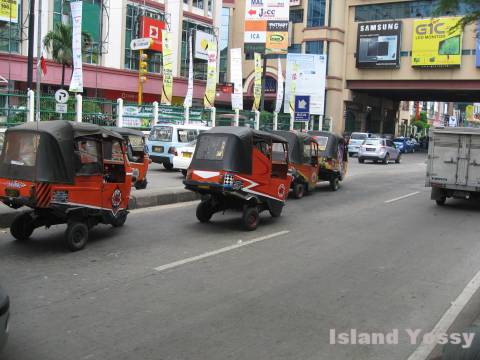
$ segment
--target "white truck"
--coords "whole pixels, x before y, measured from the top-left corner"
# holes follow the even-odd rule
[[[426,181],[426,186],[432,188],[431,193],[431,199],[436,201],[437,205],[444,205],[447,198],[476,199],[480,199],[480,129],[472,128],[451,127],[430,129]]]

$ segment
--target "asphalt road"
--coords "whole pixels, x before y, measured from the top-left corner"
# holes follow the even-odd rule
[[[371,346],[363,345],[329,345],[329,329],[377,332],[409,328],[430,330],[480,267],[479,206],[473,203],[450,200],[443,209],[435,206],[424,186],[424,154],[406,155],[402,164],[378,165],[370,164],[360,165],[353,158],[350,174],[338,192],[332,193],[325,184],[302,200],[289,200],[281,218],[273,219],[265,212],[257,232],[242,232],[237,213],[215,215],[211,224],[199,224],[195,218],[195,204],[183,204],[133,212],[122,229],[100,226],[94,229],[88,246],[83,252],[69,253],[62,245],[63,226],[36,231],[31,242],[22,244],[14,242],[8,233],[0,233],[0,282],[10,294],[12,307],[11,336],[1,360],[143,359],[162,360],[290,359],[294,360],[319,359],[405,359],[414,349],[406,337],[401,337],[398,345]]]

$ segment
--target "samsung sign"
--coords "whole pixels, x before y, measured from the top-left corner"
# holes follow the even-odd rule
[[[356,64],[357,68],[398,68],[400,64],[399,57],[400,53],[401,35],[402,23],[399,21],[384,21],[386,22],[368,23],[358,23],[357,47]]]

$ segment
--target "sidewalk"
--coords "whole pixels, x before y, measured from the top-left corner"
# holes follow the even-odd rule
[[[140,191],[133,191],[129,203],[129,210],[171,204],[175,203],[192,201],[200,198],[198,194],[184,189],[183,187],[176,187],[174,188],[170,188],[163,190],[154,189],[150,190],[148,189]],[[21,212],[27,211],[27,208],[23,207],[20,209],[15,210],[10,208],[5,205],[0,203],[0,228],[4,228],[9,227],[14,218]]]

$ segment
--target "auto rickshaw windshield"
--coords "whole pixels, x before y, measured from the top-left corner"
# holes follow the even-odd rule
[[[3,158],[3,163],[10,165],[33,167],[36,163],[37,151],[40,140],[40,135],[32,133],[11,133],[7,135],[5,151]]]

